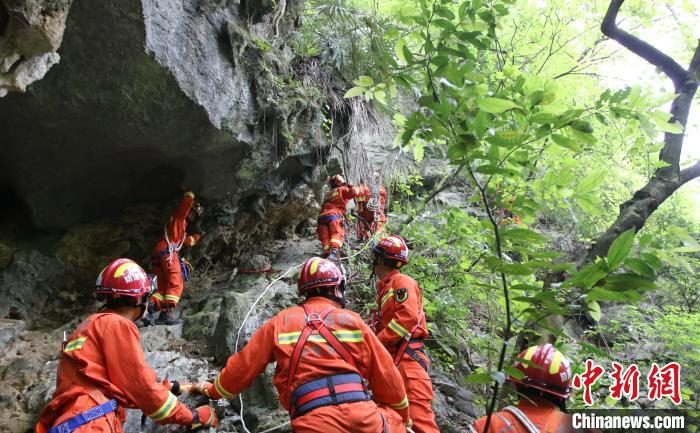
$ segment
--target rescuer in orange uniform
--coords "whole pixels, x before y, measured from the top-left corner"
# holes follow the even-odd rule
[[[423,349],[423,340],[429,336],[423,307],[421,290],[415,280],[399,272],[399,268],[408,263],[408,249],[403,239],[398,236],[389,236],[380,240],[373,249],[373,271],[378,280],[377,304],[379,308],[379,318],[380,322],[376,328],[378,338],[392,356],[404,380],[410,405],[410,413],[413,423],[413,430],[417,433],[435,433],[439,432],[431,405],[434,395],[430,378],[428,374],[429,361]]]
[[[379,192],[378,196],[374,196],[371,189],[365,185],[361,185],[359,194],[354,198],[357,205],[357,215],[359,218],[357,223],[359,240],[365,240],[370,238],[371,234],[383,232],[383,227],[387,220],[384,212],[387,196],[387,192],[384,186],[380,186]]]
[[[57,375],[57,386],[52,399],[42,411],[36,429],[36,433],[105,432],[121,433],[125,415],[125,408],[138,408],[158,423],[188,425],[194,427],[217,425],[217,417],[208,405],[192,411],[178,401],[174,394],[187,387],[176,382],[165,385],[157,382],[155,371],[150,368],[145,361],[138,331],[134,321],[145,315],[152,289],[149,277],[136,263],[128,259],[118,259],[109,264],[98,276],[96,293],[106,301],[105,308],[85,319],[65,342],[61,352]]]
[[[317,235],[323,246],[323,257],[333,260],[339,259],[340,249],[343,245],[344,233],[344,227],[347,203],[358,195],[360,189],[350,184],[345,183],[344,178],[340,175],[334,175],[330,180],[331,190],[325,195],[324,200],[319,217],[317,221]]]
[[[297,433],[383,433],[406,432],[404,423],[409,423],[408,402],[403,382],[389,355],[368,327],[356,313],[343,309],[345,278],[336,265],[328,260],[315,257],[305,261],[298,280],[298,293],[306,297],[303,304],[282,311],[256,331],[243,349],[229,358],[225,367],[213,383],[206,382],[195,386],[194,391],[202,392],[214,399],[231,398],[250,386],[255,378],[264,371],[268,363],[277,362],[273,382],[278,392],[281,405],[290,412],[292,430]]]
[[[571,416],[565,412],[565,404],[571,393],[571,372],[569,360],[549,343],[543,346],[533,346],[520,353],[519,358],[531,362],[527,365],[517,361],[514,367],[523,373],[524,377],[520,380],[510,376],[506,380],[516,384],[516,389],[521,396],[517,407],[509,406],[502,411],[493,413],[491,417],[487,432],[492,433],[533,433],[544,432],[571,433],[575,431],[582,432],[596,432],[596,430],[576,430],[572,428]],[[470,428],[470,432],[483,433],[486,426],[487,417],[482,417]]]
[[[155,323],[170,325],[181,322],[174,315],[174,309],[178,304],[184,288],[184,282],[189,280],[190,264],[180,257],[179,250],[185,246],[195,246],[201,237],[201,233],[196,232],[191,234],[187,234],[187,224],[193,222],[203,214],[203,207],[195,201],[194,192],[186,191],[180,203],[164,227],[163,236],[156,244],[152,250],[151,257],[151,272],[158,277],[159,286],[151,300],[152,304],[151,311],[162,311]]]

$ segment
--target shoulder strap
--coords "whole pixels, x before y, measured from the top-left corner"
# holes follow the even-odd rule
[[[296,373],[304,347],[306,344],[310,335],[315,331],[321,334],[342,359],[357,369],[356,363],[352,355],[345,345],[339,340],[325,324],[325,319],[331,312],[335,310],[334,306],[329,306],[319,313],[311,312],[305,304],[303,307],[307,318],[307,322],[301,332],[301,334],[294,348],[291,359],[288,380],[288,386],[291,391],[292,381]]]
[[[423,320],[424,315],[424,311],[422,308],[419,314],[417,322],[412,328],[408,334],[406,334],[398,350],[394,359],[394,364],[398,366],[404,354],[412,336],[418,328]]]
[[[541,433],[537,427],[521,410],[516,407],[512,406],[505,407],[502,411],[512,414],[516,419],[522,423],[524,427],[528,430],[529,433]]]

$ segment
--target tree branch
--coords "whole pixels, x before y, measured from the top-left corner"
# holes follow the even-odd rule
[[[625,0],[611,0],[609,7],[602,22],[601,29],[602,33],[614,40],[653,65],[659,68],[673,81],[675,89],[678,91],[688,78],[688,72],[671,57],[646,42],[619,28],[615,22],[620,8]]]
[[[681,171],[680,175],[682,176],[680,181],[682,185],[693,179],[700,177],[700,162],[699,162]]]
[[[620,205],[620,211],[614,223],[592,243],[580,264],[591,262],[597,257],[604,257],[613,241],[622,233],[632,228],[638,231],[643,228],[647,220],[660,205],[685,183],[700,176],[700,162],[681,171],[680,166],[680,158],[684,141],[684,134],[665,133],[664,146],[659,155],[659,160],[666,162],[667,166],[658,168],[648,182],[628,200]],[[608,10],[601,26],[603,33],[614,39],[633,52],[663,70],[674,83],[677,95],[672,104],[670,112],[673,121],[677,121],[683,126],[687,125],[689,111],[698,87],[700,76],[700,41],[695,51],[687,72],[671,58],[654,47],[619,29],[615,23],[618,11],[624,0],[611,0]]]

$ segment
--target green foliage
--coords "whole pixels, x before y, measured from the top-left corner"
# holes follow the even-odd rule
[[[546,319],[559,315],[608,324],[609,303],[652,312],[651,304],[669,307],[653,317],[672,328],[694,324],[700,304],[697,271],[700,262],[698,211],[682,191],[666,202],[639,233],[627,230],[614,241],[605,256],[579,267],[576,263],[590,241],[607,229],[618,214],[619,206],[658,169],[663,133],[684,133],[664,109],[674,95],[636,86],[606,89],[596,64],[614,54],[596,30],[607,2],[528,2],[468,0],[410,0],[378,2],[313,1],[314,22],[337,29],[313,38],[315,50],[353,81],[344,97],[361,99],[382,109],[400,128],[395,143],[420,161],[431,157],[455,171],[467,209],[450,209],[396,230],[414,242],[413,263],[409,270],[423,286],[427,311],[440,347],[438,356],[443,364],[488,396],[485,385],[514,372],[498,362],[501,348],[513,348],[518,338],[535,338],[545,333],[558,338],[559,347],[574,358],[613,356],[594,344],[568,335],[561,326],[552,326]],[[394,186],[401,203],[393,209],[411,215],[421,197],[419,184],[411,181]],[[628,25],[649,26],[659,7],[642,3]],[[679,354],[686,343],[698,339],[688,335],[668,353]],[[673,338],[653,324],[655,338]],[[521,225],[506,217],[509,212],[521,218]],[[684,361],[698,363],[691,352]],[[412,108],[405,103],[408,94],[415,104]],[[687,381],[696,384],[699,371]]]

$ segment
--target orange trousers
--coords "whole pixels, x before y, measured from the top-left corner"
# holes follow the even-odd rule
[[[406,429],[400,416],[392,409],[376,405],[373,401],[363,401],[322,407],[314,410],[293,420],[291,425],[294,433],[384,433],[406,433]]]
[[[113,412],[95,419],[76,429],[73,433],[123,433],[122,423],[117,416],[117,412]],[[82,395],[76,399],[72,405],[67,405],[62,415],[57,418],[52,426],[37,425],[37,432],[42,433],[54,426],[62,423],[98,405],[89,395]],[[124,409],[117,409],[121,411]]]
[[[322,245],[324,254],[326,253],[332,248],[342,249],[344,234],[344,229],[343,224],[344,220],[343,216],[328,222],[319,222],[317,225],[317,235]]]
[[[158,287],[152,298],[157,310],[164,308],[175,308],[179,302],[184,289],[184,282],[180,265],[178,252],[174,251],[169,261],[167,253],[156,262],[158,256],[154,254],[151,270],[152,273],[157,276],[157,283]]]
[[[416,433],[439,433],[434,414],[432,409],[431,402],[435,398],[430,378],[425,370],[421,367],[419,363],[411,359],[404,359],[399,363],[398,368],[404,380],[405,385],[409,402],[409,411],[413,424],[412,430]]]

